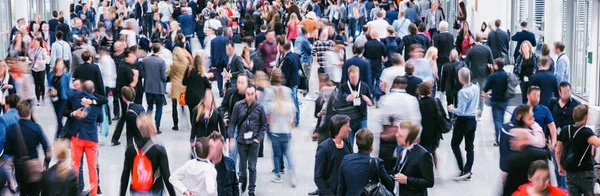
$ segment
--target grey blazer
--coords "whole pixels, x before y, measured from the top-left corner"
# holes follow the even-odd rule
[[[426,17],[424,22],[426,23],[428,29],[437,29],[440,22],[444,20],[444,18],[441,10],[438,9],[435,13],[435,16],[432,9],[428,9],[427,12]]]
[[[146,93],[157,94],[165,94],[165,82],[167,81],[166,64],[161,58],[153,54],[153,55],[145,57],[142,62],[143,65],[146,72],[146,76],[144,81],[146,85],[144,85]]]

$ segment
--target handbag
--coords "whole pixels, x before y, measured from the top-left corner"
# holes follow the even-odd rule
[[[301,71],[300,82],[298,86],[298,89],[303,90],[309,91],[309,82],[305,73],[304,69],[301,64],[300,71]]]
[[[370,158],[369,163],[368,182],[366,186],[364,187],[362,196],[363,195],[370,196],[393,196],[394,194],[388,190],[386,188],[380,181],[379,162],[377,158]],[[374,167],[377,174],[377,176],[373,176],[373,171]],[[373,178],[376,177],[376,179]]]
[[[16,126],[17,136],[20,154],[20,159],[25,161],[18,163],[23,169],[24,174],[25,182],[29,183],[33,183],[38,182],[41,180],[43,169],[42,163],[39,159],[35,158],[32,159],[28,154],[28,151],[25,145],[25,141],[19,124],[17,122]]]
[[[437,111],[438,118],[437,123],[437,128],[438,132],[444,134],[450,132],[451,129],[452,131],[452,123],[449,118],[448,118],[443,106],[442,105],[441,101],[437,98],[435,98]]]
[[[457,18],[455,18],[455,20],[453,24],[453,29],[457,29],[456,30],[460,29],[460,25]]]

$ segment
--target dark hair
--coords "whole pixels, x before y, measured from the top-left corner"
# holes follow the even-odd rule
[[[550,64],[550,59],[547,57],[543,57],[539,59],[539,63],[540,67],[545,67]]]
[[[130,47],[126,49],[132,52],[137,52],[139,48],[138,47],[137,45],[132,45],[134,46],[130,46]]]
[[[299,28],[301,29],[302,36],[303,35],[304,35],[308,34],[308,30],[304,27]]]
[[[229,46],[234,47],[234,42],[232,41],[228,41],[226,45]]]
[[[501,20],[499,19],[498,18],[495,22],[495,26],[498,27],[502,26],[501,25]]]
[[[128,101],[133,101],[135,99],[136,95],[135,90],[129,86],[123,86],[121,90],[121,94],[124,99]]]
[[[522,21],[520,25],[522,27],[527,27],[528,25],[527,21]]]
[[[64,24],[64,17],[59,17],[58,19],[58,23],[59,22],[62,24]]]
[[[418,49],[424,49],[422,45],[420,44],[411,44],[408,49],[408,51],[409,53],[414,51]]]
[[[262,31],[266,31],[267,30],[267,26],[263,24],[263,25],[260,26],[260,30]]]
[[[224,138],[218,131],[214,131],[210,134],[209,134],[208,138],[209,140],[220,141],[224,143]]]
[[[355,54],[361,54],[363,52],[363,48],[362,46],[354,45],[353,46],[352,52]]]
[[[433,85],[431,83],[427,82],[422,82],[422,83],[418,85],[417,90],[418,94],[424,96],[428,96],[432,93],[432,89]]]
[[[369,152],[373,146],[374,137],[372,132],[370,130],[366,129],[360,129],[356,134],[356,143],[359,151],[362,152]]]
[[[285,84],[285,79],[281,71],[280,71],[276,69],[272,71],[271,74],[270,82],[273,86]]]
[[[291,49],[291,42],[287,41],[283,41],[286,42],[282,45],[284,50],[286,51],[290,51]]]
[[[155,52],[155,54],[159,52],[162,47],[163,46],[159,43],[153,43],[152,46],[152,50],[154,54]]]
[[[368,26],[367,25],[363,25],[362,30],[363,32],[367,32],[368,30]]]
[[[411,23],[408,28],[409,31],[411,35],[415,35],[416,34],[418,29],[417,26],[413,23]]]
[[[58,12],[56,11],[52,11],[52,17],[57,17],[58,16]]]
[[[19,103],[20,99],[16,94],[8,94],[10,95],[6,96],[5,100],[5,104],[9,106],[11,108],[16,108],[18,103]]]
[[[184,37],[186,37],[181,33],[179,33],[177,34],[175,39],[177,39],[174,41],[179,42],[183,42]],[[216,34],[219,35],[221,34]]]
[[[529,94],[533,92],[534,91],[539,91],[537,92],[541,91],[540,87],[536,86],[530,86],[528,89],[527,94]]]
[[[398,76],[393,80],[391,89],[406,89],[408,80],[407,79],[405,76]]]
[[[28,100],[20,100],[17,104],[16,108],[20,117],[25,118],[23,117],[28,117],[31,113],[31,105]]]
[[[134,52],[129,50],[125,50],[123,56],[124,58],[128,58],[130,54],[131,56],[131,54],[135,55],[135,53]]]
[[[516,107],[515,112],[515,119],[521,121],[523,116],[529,113],[531,109],[530,108],[528,105],[524,104]]]
[[[573,119],[576,121],[574,122],[579,122],[583,120],[588,114],[588,109],[589,109],[587,104],[581,104],[577,106],[573,109]]]
[[[418,26],[418,31],[420,32],[424,32],[428,29],[427,28],[425,23],[420,23]]]
[[[201,138],[196,138],[196,141],[194,146],[195,148],[195,152],[197,157],[202,159],[206,159],[208,157],[209,151],[208,138],[206,137],[199,137]]]
[[[550,49],[548,45],[544,43],[543,45],[542,43],[541,51],[541,55],[544,56],[548,56],[550,53]]]
[[[329,125],[330,131],[330,136],[333,138],[337,137],[341,128],[345,125],[345,124],[350,122],[350,117],[346,115],[341,114],[337,114],[330,118],[330,123],[329,121],[330,127]]]
[[[81,55],[82,60],[85,62],[86,62],[92,59],[92,55],[91,52],[90,52],[86,50],[87,51],[84,51]]]
[[[564,43],[560,41],[558,41],[554,42],[554,44],[555,48],[561,50],[559,51],[564,52],[565,48],[566,47]]]
[[[249,35],[247,37],[246,35],[243,39],[243,43],[244,42],[246,43],[250,46],[254,40],[254,37]]]
[[[541,170],[549,171],[549,169],[548,164],[546,160],[538,160],[533,162],[532,162],[529,167],[528,172],[528,176],[531,177],[535,174],[536,171]]]
[[[64,33],[60,30],[56,32],[56,37],[58,40],[62,40]]]
[[[565,87],[569,87],[567,88],[571,89],[571,84],[569,82],[565,81],[559,83],[559,89],[558,89],[560,92],[561,88]]]
[[[494,61],[494,63],[498,68],[498,70],[504,69],[503,68],[505,65],[504,59],[500,58],[496,58]]]

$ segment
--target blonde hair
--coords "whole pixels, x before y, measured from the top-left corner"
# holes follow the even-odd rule
[[[205,103],[205,98],[206,100],[207,96],[211,96],[212,97],[211,106],[211,111],[215,109],[216,107],[215,99],[210,90],[207,90],[204,98],[194,109],[194,111],[195,109],[197,114],[196,117],[196,121],[200,121],[200,120],[204,114],[205,110],[204,111]]]
[[[138,116],[138,118],[136,122],[138,129],[143,138],[151,138],[156,135],[157,130],[154,119],[153,119],[151,114],[145,113],[143,113]]]
[[[531,43],[527,40],[526,40],[522,42],[520,46],[519,51],[522,55],[524,55],[522,49],[525,46],[529,48],[529,55],[530,57],[533,53],[533,47]]]
[[[299,20],[297,15],[295,14],[297,13],[291,13],[290,18],[288,22],[288,23],[294,21],[298,21]]]
[[[60,180],[64,180],[68,175],[71,170],[70,169],[70,161],[67,160],[68,156],[68,152],[69,142],[66,140],[64,140],[60,139],[62,140],[58,140],[53,144],[52,148],[53,154],[55,154],[57,159],[62,162],[57,163],[57,175]]]
[[[205,54],[204,50],[200,49],[194,53],[193,66],[193,67],[201,76],[205,76],[206,75],[205,64],[206,60],[205,58]],[[196,62],[197,61],[199,62]]]
[[[438,54],[438,49],[435,47],[430,47],[427,51],[425,56],[424,58],[428,60],[433,60],[433,56],[437,56]]]
[[[283,87],[277,87],[272,89],[274,89],[275,98],[273,101],[273,113],[276,114],[282,115],[286,113],[287,112],[295,112],[295,108],[293,104],[286,96],[284,92]]]
[[[254,76],[253,78],[255,85],[255,86],[264,88],[270,86],[270,82],[268,77],[265,73],[261,71],[257,71]]]
[[[170,27],[172,31],[176,31],[180,30],[180,27],[178,22],[177,21],[173,21],[170,23]]]

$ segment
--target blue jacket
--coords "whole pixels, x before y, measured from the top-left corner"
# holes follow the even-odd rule
[[[43,152],[47,152],[50,148],[48,141],[40,125],[30,120],[22,119],[18,121],[18,125],[22,134],[25,143],[26,149],[30,159],[35,159],[39,158],[37,148],[40,144],[42,146]],[[6,141],[4,151],[5,154],[15,156],[17,163],[24,160],[20,158],[22,154],[19,143],[20,143],[18,138],[19,136],[17,132],[17,123],[7,128],[6,137]],[[51,157],[46,157],[47,160]],[[19,175],[17,172],[17,178]]]
[[[312,55],[311,54],[312,48],[309,41],[304,37],[305,36],[301,34],[297,36],[297,37],[294,44],[296,53],[300,54],[301,56],[301,62],[304,63],[312,63],[313,61]]]
[[[515,60],[516,58],[516,57],[520,56],[520,47],[522,42],[526,40],[527,40],[531,43],[533,47],[536,47],[536,41],[535,36],[533,33],[526,30],[521,30],[523,31],[518,32],[511,37],[511,40],[517,42],[517,46],[515,49],[514,54]]]
[[[226,44],[230,41],[227,37],[220,35],[214,38],[210,43],[210,47],[211,65],[213,67],[222,68],[226,66],[228,62],[228,57],[226,53]]]
[[[227,173],[225,174],[223,179],[219,179],[218,175],[217,174],[218,195],[221,196],[239,196],[240,194],[239,189],[239,185],[236,170],[235,163],[231,158],[224,156],[223,155],[221,163],[215,165],[224,164],[225,164],[225,168]]]
[[[64,100],[68,99],[67,92],[70,88],[70,85],[71,77],[69,72],[63,72],[63,74],[60,80],[60,86],[58,87],[54,87],[59,89],[60,89],[60,94],[58,95],[59,99]],[[51,82],[55,76],[55,74],[51,72],[49,75],[48,81],[48,87],[52,88],[53,86],[52,82]]]
[[[359,67],[360,76],[359,77],[360,80],[368,84],[372,84],[372,80],[371,67],[369,61],[365,59],[360,56],[356,55],[356,56],[346,60],[342,68],[342,76],[341,83],[347,82],[348,78],[348,68],[353,65]]]
[[[193,0],[189,1],[188,6],[189,7],[190,7],[192,12],[192,16],[196,17],[195,16],[197,15],[198,3],[197,5],[196,1]]]
[[[194,33],[194,26],[195,28],[194,22],[195,24],[194,18],[195,17],[190,14],[182,14],[177,19],[181,27],[182,33],[186,36],[193,35]]]
[[[283,65],[281,67],[281,71],[283,75],[286,80],[286,86],[292,89],[294,87],[300,84],[300,77],[298,73],[301,66],[300,59],[299,55],[295,53],[291,52],[288,52],[285,56],[283,61]]]
[[[487,92],[491,90],[492,90],[491,99],[492,102],[506,102],[505,94],[507,89],[507,82],[508,73],[502,69],[498,69],[500,70],[497,70],[489,76],[488,75],[487,81],[483,89],[483,92]]]
[[[548,107],[551,99],[555,97],[559,99],[558,88],[558,84],[555,77],[551,71],[547,70],[539,70],[539,71],[532,75],[530,81],[530,85],[540,87],[541,90],[540,95],[540,100],[539,104]]]
[[[75,136],[80,139],[98,142],[98,138],[97,123],[101,123],[103,119],[101,106],[92,105],[86,117],[82,119],[70,118],[67,121],[65,125],[65,129],[67,129],[70,136]],[[81,103],[81,98],[96,99],[96,97],[84,91],[70,91],[68,94],[69,99],[67,104],[70,104],[72,109],[75,110],[84,107]]]

